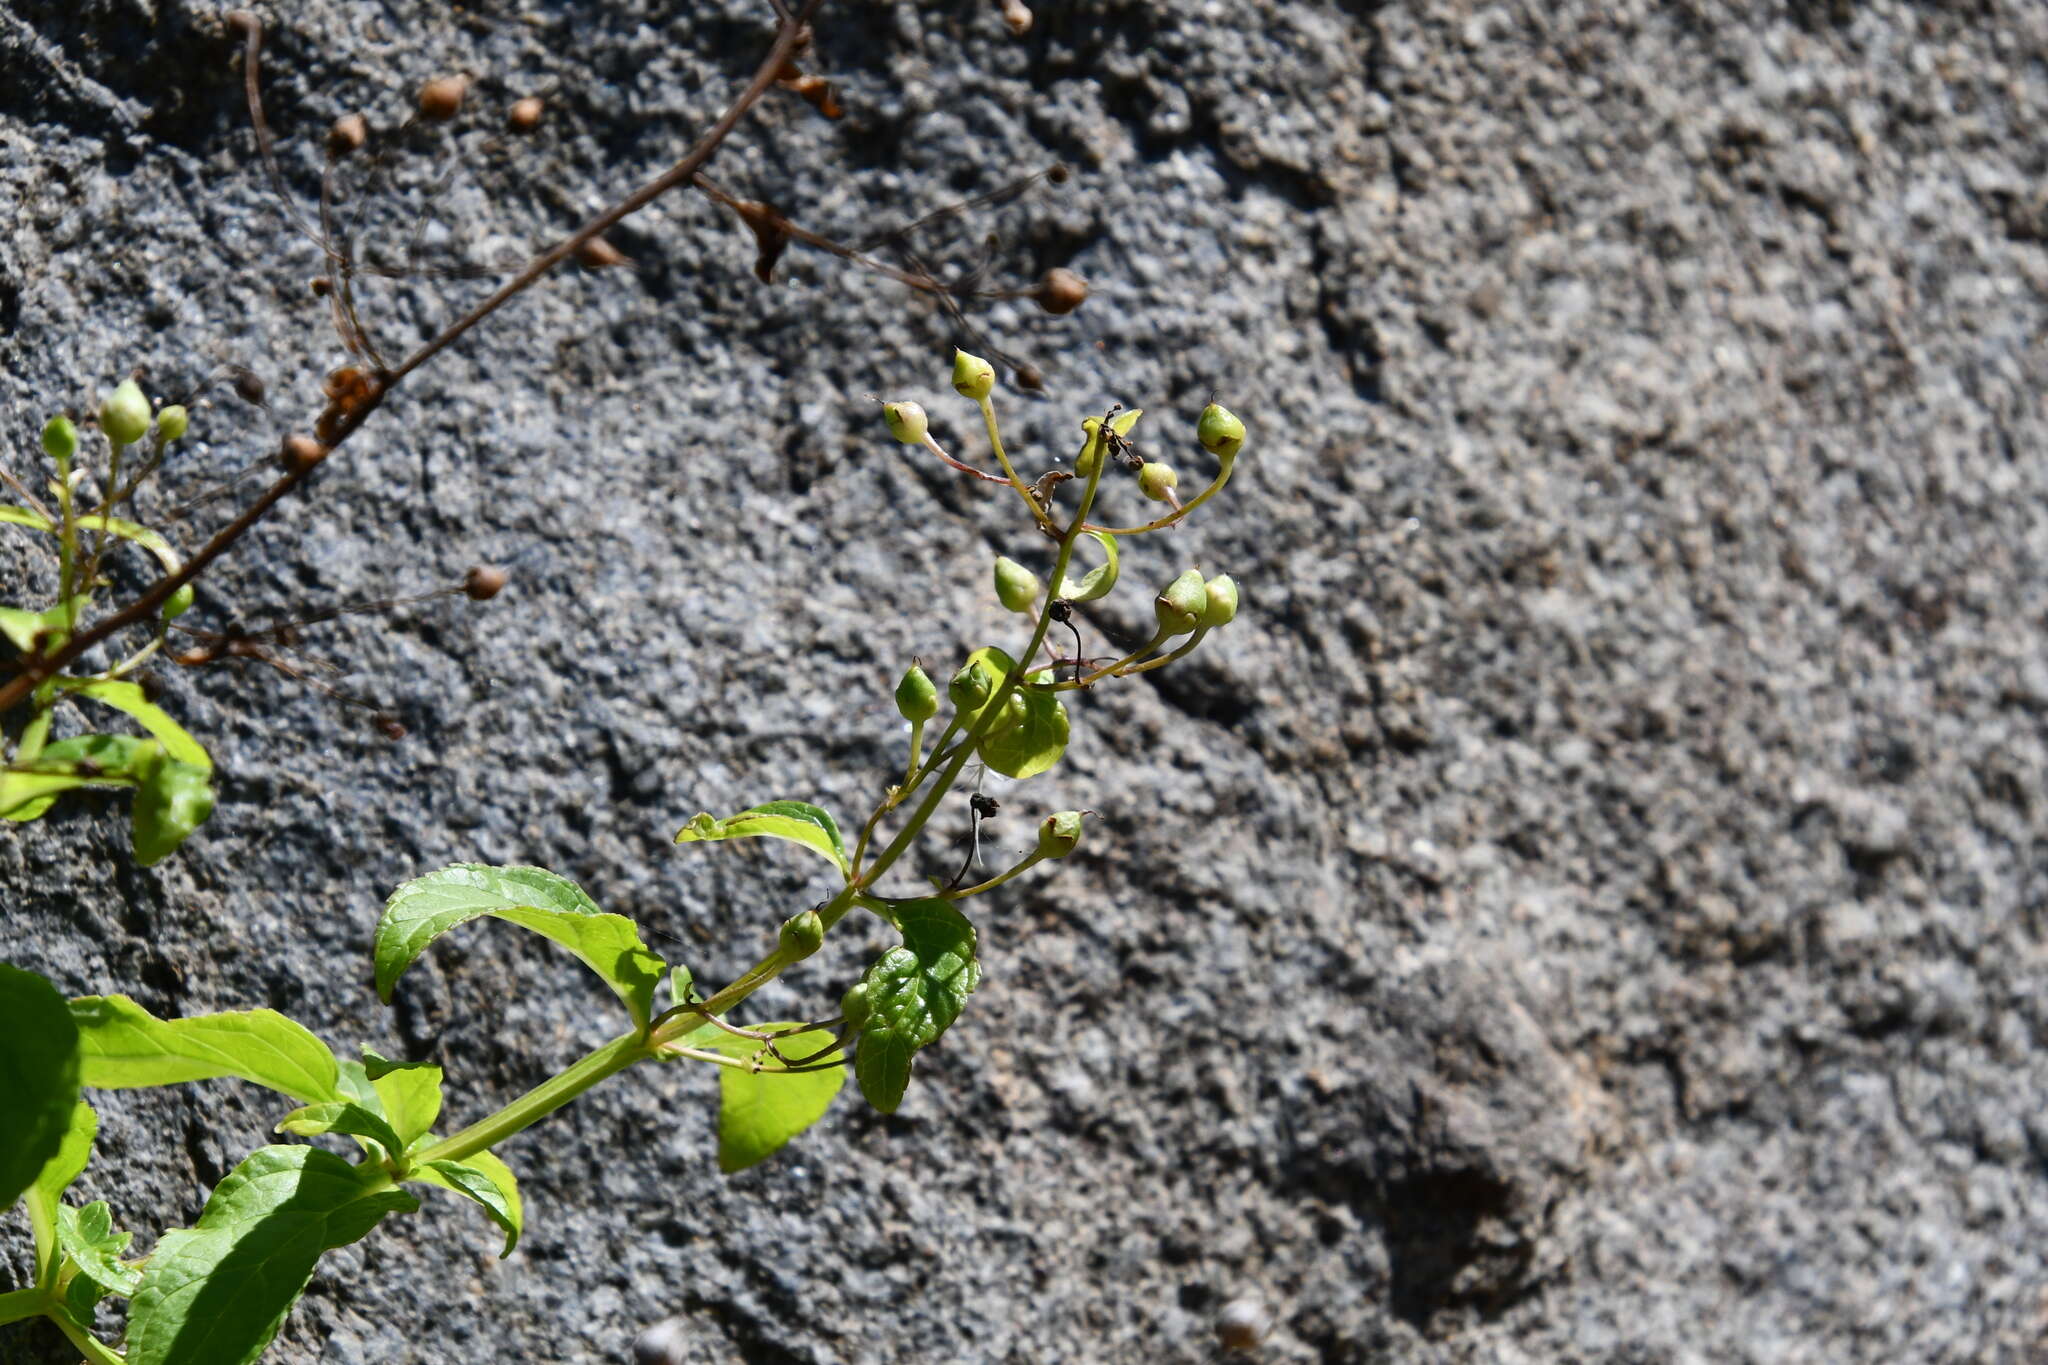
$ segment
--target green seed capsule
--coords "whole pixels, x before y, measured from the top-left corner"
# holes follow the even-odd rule
[[[178,440],[186,433],[189,421],[189,414],[183,405],[169,405],[158,412],[156,422],[159,438],[166,443]]]
[[[1210,402],[1198,417],[1197,438],[1206,450],[1226,461],[1232,460],[1244,444],[1245,428],[1241,420],[1219,405]]]
[[[957,710],[964,713],[975,711],[987,701],[994,689],[994,682],[985,670],[970,662],[959,670],[949,682],[948,697]]]
[[[1082,813],[1077,811],[1061,811],[1047,817],[1040,825],[1038,847],[1042,856],[1049,859],[1060,859],[1072,852],[1078,844],[1081,834]]]
[[[41,443],[44,450],[51,458],[61,464],[66,463],[75,455],[78,443],[76,425],[67,417],[59,415],[49,419],[42,430]]]
[[[994,587],[999,600],[1007,610],[1029,614],[1042,589],[1039,577],[1019,563],[1005,556],[999,556],[994,565]]]
[[[956,349],[952,380],[954,388],[962,395],[977,402],[988,397],[992,390],[996,374],[992,366],[986,359]]]
[[[1138,480],[1141,494],[1152,501],[1167,502],[1178,483],[1177,472],[1169,465],[1159,462],[1146,462],[1140,469]]]
[[[1206,604],[1199,616],[1199,625],[1213,628],[1229,624],[1237,613],[1239,601],[1238,587],[1228,575],[1217,575],[1205,584]]]
[[[1159,623],[1169,636],[1185,634],[1193,630],[1207,607],[1206,586],[1198,570],[1190,569],[1177,578],[1155,601],[1155,612]]]
[[[784,956],[791,960],[800,960],[814,954],[823,943],[825,931],[822,919],[815,910],[809,910],[787,919],[779,930],[779,947]]]
[[[914,663],[905,672],[895,691],[895,699],[898,710],[905,720],[915,723],[926,721],[936,714],[938,704],[935,684],[919,664]]]
[[[862,1028],[872,1014],[872,1007],[866,982],[857,982],[845,991],[841,999],[841,1013],[848,1027],[857,1031]]]
[[[162,619],[167,622],[185,613],[193,604],[195,598],[193,584],[187,583],[176,590],[166,601],[162,609]]]
[[[149,402],[139,386],[132,378],[121,383],[103,402],[100,411],[100,428],[116,446],[132,445],[143,438],[150,426],[151,414]]]
[[[922,445],[929,431],[928,417],[922,406],[914,402],[905,401],[885,404],[883,410],[885,420],[892,435],[900,442],[910,445]]]

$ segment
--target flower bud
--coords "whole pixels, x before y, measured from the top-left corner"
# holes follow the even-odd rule
[[[937,696],[935,684],[919,663],[914,663],[906,670],[895,691],[896,706],[904,719],[915,724],[929,720],[937,711]]]
[[[1169,636],[1184,634],[1193,630],[1207,607],[1206,586],[1198,570],[1190,569],[1182,574],[1155,599],[1155,612],[1160,625]]]
[[[1032,294],[1033,298],[1044,311],[1058,316],[1070,313],[1084,302],[1088,294],[1088,286],[1083,278],[1071,270],[1056,267],[1047,271]]]
[[[999,600],[1006,609],[1020,613],[1030,613],[1042,587],[1039,577],[1019,563],[1005,556],[999,556],[994,565],[994,586]]]
[[[925,441],[929,428],[927,415],[922,406],[914,402],[905,401],[885,404],[883,408],[884,417],[891,433],[898,441],[908,445],[921,445]]]
[[[476,565],[467,570],[463,584],[463,592],[473,601],[486,601],[495,597],[507,583],[509,577],[503,569],[488,565]]]
[[[989,699],[995,684],[986,671],[972,661],[960,669],[949,682],[948,695],[956,710],[964,713],[975,711]]]
[[[442,122],[453,118],[459,109],[467,90],[468,79],[461,75],[448,75],[428,81],[420,90],[417,100],[417,108],[420,117],[429,121]]]
[[[864,981],[855,983],[844,992],[840,1001],[842,1017],[849,1028],[857,1031],[864,1026],[873,1011],[867,986]]]
[[[825,930],[821,917],[815,910],[808,910],[786,920],[781,926],[778,941],[779,950],[789,960],[800,960],[814,954],[824,942]]]
[[[1040,854],[1049,859],[1063,858],[1077,847],[1081,835],[1082,811],[1060,811],[1048,817],[1040,824],[1038,846]]]
[[[66,463],[75,455],[78,443],[76,426],[67,416],[59,415],[49,419],[42,430],[41,437],[42,448],[52,459],[61,464]]]
[[[102,403],[100,414],[100,428],[116,446],[126,446],[136,443],[146,434],[151,420],[150,404],[139,386],[132,378],[122,382]]]
[[[1141,467],[1138,478],[1140,491],[1146,498],[1158,502],[1168,502],[1178,482],[1177,473],[1171,466],[1161,462],[1146,462]]]
[[[186,433],[189,422],[189,413],[183,405],[169,405],[158,411],[156,421],[158,438],[166,443],[178,440]]]
[[[1239,595],[1237,585],[1228,575],[1218,575],[1205,583],[1206,603],[1198,618],[1199,625],[1212,628],[1230,624],[1238,611]]]
[[[1234,458],[1242,446],[1245,438],[1244,424],[1226,409],[1212,402],[1205,407],[1198,419],[1197,433],[1198,439],[1205,449],[1226,462]]]
[[[992,390],[995,378],[993,366],[987,360],[956,349],[952,380],[954,388],[962,395],[977,402],[988,397]]]

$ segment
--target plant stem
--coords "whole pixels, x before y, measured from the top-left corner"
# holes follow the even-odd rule
[[[126,1365],[124,1357],[102,1343],[65,1311],[54,1306],[46,1314],[92,1365]]]
[[[1030,492],[1029,488],[1017,475],[1008,458],[1001,440],[990,396],[985,395],[978,400],[992,448],[1000,465],[1010,484],[1024,499],[1031,510],[1035,522],[1049,534],[1057,534],[1047,512]],[[1060,581],[1054,578],[1055,586]]]
[[[486,1149],[529,1127],[609,1077],[651,1055],[648,1039],[636,1031],[612,1040],[492,1114],[415,1155],[413,1165],[433,1160],[460,1160]]]

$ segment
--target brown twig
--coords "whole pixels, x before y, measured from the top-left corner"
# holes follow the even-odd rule
[[[709,161],[744,116],[774,84],[785,63],[798,48],[823,0],[809,0],[779,24],[775,41],[748,84],[716,122],[674,166],[595,217],[564,240],[529,263],[521,272],[387,373],[373,398],[344,414],[325,443],[330,451],[342,445],[381,405],[400,381],[435,357],[586,244],[660,196],[690,181]],[[53,652],[21,659],[14,677],[0,687],[0,712],[12,708],[65,666],[117,632],[151,618],[178,589],[199,575],[318,467],[310,464],[288,470],[236,519],[211,538],[175,572],[166,575],[134,601],[78,633]],[[257,63],[261,36],[260,22],[248,12],[236,12],[229,24],[245,36],[245,87],[264,160],[281,198],[284,184],[261,108]],[[331,256],[332,244],[321,241],[286,198],[286,210],[293,224]]]

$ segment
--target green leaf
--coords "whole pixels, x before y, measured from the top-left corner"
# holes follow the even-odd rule
[[[411,1171],[407,1179],[445,1188],[465,1196],[481,1206],[506,1234],[500,1259],[512,1252],[519,1238],[523,1224],[523,1209],[516,1179],[504,1162],[488,1151],[472,1154],[465,1162],[438,1160],[424,1163]]]
[[[167,1231],[156,1243],[130,1307],[127,1358],[131,1365],[248,1365],[260,1356],[305,1287],[322,1252],[358,1241],[388,1214],[417,1210],[417,1199],[401,1189],[367,1187],[364,1180],[382,1176],[311,1146],[266,1146],[251,1154],[215,1188],[195,1228]]]
[[[55,524],[41,514],[31,509],[17,505],[0,504],[0,523],[15,524],[52,534],[57,529]]]
[[[0,634],[24,653],[37,652],[39,639],[53,645],[60,644],[68,638],[77,613],[82,612],[89,599],[84,593],[73,596],[68,605],[61,603],[39,612],[8,606],[0,606]]]
[[[714,1035],[693,1039],[690,1045],[744,1060],[758,1060],[761,1069],[720,1067],[719,1165],[726,1173],[738,1172],[766,1159],[821,1118],[844,1084],[846,1069],[843,1064],[816,1071],[789,1072],[780,1061],[765,1053],[763,1043],[719,1030]],[[803,1059],[831,1045],[835,1036],[829,1029],[779,1033],[775,1044],[785,1057]],[[748,1026],[768,1033],[795,1027],[794,1023],[769,1023]]]
[[[221,1077],[233,1077],[254,1082],[308,1104],[340,1099],[337,1060],[324,1043],[294,1021],[267,1009],[223,1013],[176,1020],[159,1020],[126,996],[82,997],[71,1002],[70,1013],[79,1030],[85,1086],[112,1089],[165,1085]]]
[[[33,758],[17,757],[9,770],[0,773],[0,813],[11,819],[23,821],[40,817],[63,791],[90,786],[110,787],[135,785],[134,763],[149,742],[132,735],[94,734],[74,737],[43,746]]]
[[[364,1048],[364,1062],[369,1078],[382,1102],[384,1113],[401,1139],[408,1144],[430,1130],[441,1110],[443,1069],[435,1064],[391,1062]]]
[[[908,1082],[915,1053],[937,1039],[956,1018],[979,981],[980,969],[975,959],[976,935],[972,925],[947,901],[937,898],[893,902],[891,908],[905,942],[880,956],[863,977],[872,1011],[859,1041],[855,1071],[863,1094],[875,1108],[889,1114],[898,1108]]]
[[[142,688],[135,683],[118,680],[60,678],[55,681],[62,690],[91,698],[130,715],[150,734],[162,743],[164,753],[173,759],[211,772],[212,763],[204,747],[157,705],[147,700]]]
[[[0,816],[17,821],[29,821],[39,818],[55,801],[57,792],[36,796],[27,795],[27,790],[36,784],[27,784],[23,790],[16,790],[14,772],[0,772]],[[35,714],[25,727],[10,762],[10,767],[25,767],[35,763],[43,754],[53,717],[52,710],[45,709]]]
[[[990,769],[1007,776],[1020,779],[1032,777],[1049,769],[1059,760],[1068,744],[1070,730],[1067,712],[1056,694],[1024,687],[1012,696],[1022,700],[1022,718],[984,738],[977,750]],[[1029,677],[1028,682],[1052,682],[1051,673],[1042,671]]]
[[[132,814],[132,844],[137,863],[149,867],[170,854],[212,813],[215,797],[210,783],[211,769],[168,757],[144,764]]]
[[[1105,531],[1090,531],[1085,533],[1093,538],[1102,548],[1106,556],[1105,563],[1089,572],[1077,582],[1064,576],[1054,596],[1071,602],[1084,602],[1098,599],[1106,595],[1115,586],[1119,571],[1119,547],[1114,535]]]
[[[841,834],[832,816],[817,806],[795,801],[772,801],[717,821],[707,812],[698,814],[676,835],[676,842],[714,841],[761,836],[780,838],[802,844],[830,860],[843,876],[848,875],[847,858]]]
[[[373,1141],[395,1160],[405,1152],[406,1143],[383,1117],[352,1101],[330,1101],[303,1107],[290,1113],[276,1125],[275,1131],[301,1136],[311,1136],[327,1133],[340,1133]]]
[[[563,945],[600,976],[625,1003],[636,1025],[644,1028],[650,1017],[653,997],[666,965],[641,941],[636,924],[624,917],[600,912],[587,895],[572,882],[539,868],[456,864],[400,886],[388,902],[375,934],[374,953],[377,992],[387,1003],[398,978],[439,934],[484,914],[530,929]]]
[[[82,1277],[90,1279],[103,1294],[93,1296],[94,1301],[105,1294],[132,1297],[141,1285],[141,1273],[120,1260],[133,1238],[132,1232],[114,1232],[108,1203],[96,1201],[79,1209],[63,1206],[59,1209],[59,1246],[78,1268]]]
[[[64,1000],[45,977],[0,962],[0,1202],[0,1211],[11,1207],[51,1163],[70,1150],[81,1086],[80,1037]]]

